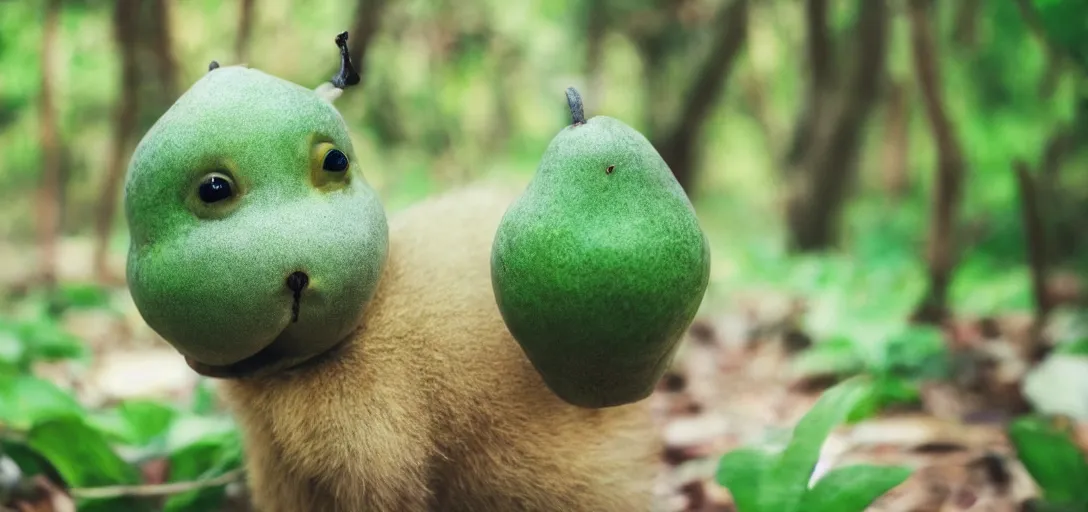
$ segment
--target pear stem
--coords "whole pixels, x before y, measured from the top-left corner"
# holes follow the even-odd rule
[[[340,50],[341,60],[341,65],[337,74],[332,78],[331,83],[336,87],[340,89],[344,89],[349,86],[355,85],[360,82],[360,76],[354,68],[352,64],[347,44],[348,32],[346,31],[337,35],[335,41]]]
[[[566,90],[566,94],[569,107],[571,113],[572,125],[576,126],[585,123],[585,118],[583,102],[581,97],[577,90],[573,87],[568,87]]]
[[[214,70],[220,67],[220,65],[216,60],[212,60],[208,66],[208,70],[209,72]]]

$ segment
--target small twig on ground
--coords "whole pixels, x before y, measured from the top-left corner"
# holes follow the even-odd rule
[[[127,485],[85,488],[72,488],[69,492],[74,499],[98,499],[124,497],[153,497],[173,495],[205,488],[221,486],[236,482],[241,481],[244,475],[244,469],[239,468],[210,479],[149,485]]]

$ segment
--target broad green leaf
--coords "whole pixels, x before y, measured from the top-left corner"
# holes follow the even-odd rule
[[[0,453],[8,456],[17,464],[24,475],[28,476],[32,476],[48,472],[48,462],[41,456],[35,452],[28,446],[22,443],[11,440],[0,440]]]
[[[719,484],[728,489],[733,498],[738,512],[761,512],[760,493],[764,488],[767,473],[773,466],[778,454],[755,448],[738,448],[727,453],[720,458],[716,474],[716,480]]]
[[[770,474],[769,480],[775,487],[773,493],[769,487],[766,491],[767,500],[765,509],[780,512],[796,512],[805,492],[825,441],[834,428],[845,421],[872,390],[868,377],[860,376],[844,381],[826,390],[809,411],[803,416],[794,429],[790,443],[785,449]]]
[[[847,375],[856,374],[864,369],[864,360],[856,344],[849,338],[842,336],[835,336],[818,343],[798,355],[793,362],[794,367],[801,375]]]
[[[164,439],[177,415],[177,411],[171,407],[167,405],[148,400],[129,400],[121,404],[118,408],[120,414],[125,420],[132,435],[132,439],[140,446],[145,446],[157,440]]]
[[[8,424],[17,429],[28,429],[37,422],[56,417],[75,415],[82,415],[85,411],[71,396],[50,382],[36,377],[25,375],[16,376],[0,375],[0,422]]]
[[[862,399],[848,417],[846,422],[853,423],[875,416],[889,406],[899,404],[917,404],[920,400],[919,387],[912,382],[898,376],[885,374],[880,374],[875,377],[870,388],[870,392]]]
[[[798,510],[806,512],[864,512],[874,501],[905,481],[910,476],[912,469],[904,467],[868,465],[861,464],[833,469],[817,481],[813,487],[806,493]]]
[[[138,471],[123,460],[114,452],[104,437],[80,418],[68,417],[49,420],[39,424],[30,431],[27,438],[27,445],[50,462],[68,486],[82,488],[102,486],[138,484],[141,480]],[[77,510],[131,512],[142,512],[150,510],[148,503],[132,498],[78,500]]]
[[[110,302],[110,296],[108,290],[99,285],[91,283],[65,283],[57,287],[55,299],[64,309],[85,309],[104,308],[108,306]]]
[[[1016,419],[1008,426],[1008,434],[1020,460],[1041,489],[1044,500],[1057,504],[1088,504],[1088,465],[1083,454],[1073,439],[1069,428],[1061,426],[1058,421],[1035,416],[1029,416]]]
[[[944,378],[950,372],[950,358],[943,331],[936,327],[911,325],[887,339],[884,348],[883,368],[886,372],[909,378]]]
[[[57,470],[69,485],[76,487],[84,487],[126,484],[134,484],[139,482],[139,473],[115,453],[101,433],[85,423],[81,418],[67,417],[49,420],[39,424],[29,431],[27,442],[29,446],[48,460]]]
[[[18,334],[25,344],[28,359],[35,360],[52,361],[70,359],[76,359],[86,356],[87,352],[82,340],[66,331],[53,319],[49,317],[42,317],[35,320],[25,322],[19,325]]]
[[[181,448],[170,455],[170,481],[175,482],[214,478],[241,466],[242,460],[241,439],[236,431],[208,435]],[[196,490],[172,496],[167,500],[164,511],[171,512],[214,510],[219,507],[225,497],[225,486],[216,486]]]
[[[171,453],[209,438],[216,438],[222,435],[234,435],[237,431],[237,426],[230,416],[205,416],[183,415],[176,419],[172,424],[167,434],[165,448]]]

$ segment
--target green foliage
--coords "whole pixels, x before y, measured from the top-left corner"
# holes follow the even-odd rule
[[[811,511],[862,512],[875,500],[907,479],[911,473],[909,468],[884,466],[846,466],[830,471],[810,487],[810,482],[824,442],[836,426],[847,421],[874,391],[870,379],[855,377],[828,389],[797,424],[786,447],[777,453],[750,447],[737,449],[721,456],[716,476],[718,483],[729,489],[737,505],[738,512],[788,512]]]
[[[1088,71],[1088,39],[1085,35],[1088,31],[1088,3],[1081,0],[1034,0],[1033,3],[1047,38],[1061,52],[1074,61],[1086,71]]]
[[[1069,422],[1058,418],[1046,418],[1038,416],[1026,416],[1015,420],[1008,426],[1008,434],[1020,460],[1042,491],[1042,499],[1047,507],[1066,507],[1070,510],[1088,510],[1088,462],[1073,438]]]
[[[85,359],[87,355],[82,341],[61,327],[59,311],[82,308],[99,308],[108,306],[108,296],[93,287],[71,287],[57,293],[55,302],[43,302],[41,294],[32,294],[22,309],[28,313],[16,318],[0,318],[0,453],[12,459],[26,478],[43,475],[78,490],[117,485],[134,485],[143,483],[139,466],[151,460],[166,459],[170,483],[218,477],[242,466],[241,440],[233,421],[218,410],[207,381],[200,381],[191,408],[184,409],[149,399],[130,399],[105,409],[89,409],[80,404],[70,391],[30,373],[34,362]],[[77,499],[78,510],[132,512],[163,510],[178,512],[214,511],[226,498],[223,484],[171,496],[164,500],[132,497]]]
[[[856,419],[869,416],[892,405],[914,405],[920,403],[920,384],[929,380],[939,380],[948,377],[951,370],[951,361],[944,335],[940,329],[930,326],[909,324],[890,319],[885,323],[890,326],[897,326],[873,332],[866,338],[863,330],[856,331],[861,338],[856,339],[842,335],[834,336],[818,343],[798,356],[794,362],[796,369],[803,375],[829,375],[841,378],[859,374],[870,375],[872,384],[870,391],[849,418]]]

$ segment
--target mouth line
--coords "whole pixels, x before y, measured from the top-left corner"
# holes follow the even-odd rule
[[[324,351],[302,356],[290,356],[284,353],[279,336],[258,352],[237,362],[225,365],[211,365],[200,362],[186,355],[184,360],[192,370],[205,377],[221,379],[241,379],[249,377],[258,377],[263,375],[295,369],[311,362],[319,360],[323,356],[336,352],[357,335],[362,326],[351,331],[342,339]]]

